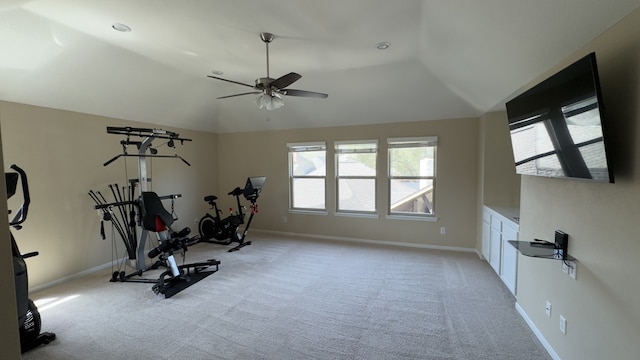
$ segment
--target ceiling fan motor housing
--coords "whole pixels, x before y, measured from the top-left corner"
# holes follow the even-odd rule
[[[258,90],[263,90],[268,89],[270,88],[270,84],[275,80],[273,78],[265,77],[263,78],[259,78],[255,80],[255,88]]]

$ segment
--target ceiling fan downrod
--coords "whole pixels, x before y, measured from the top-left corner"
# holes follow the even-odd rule
[[[269,43],[274,39],[274,35],[271,33],[266,32],[262,32],[260,35],[261,40],[266,43],[266,56],[267,78],[270,78],[269,69]]]

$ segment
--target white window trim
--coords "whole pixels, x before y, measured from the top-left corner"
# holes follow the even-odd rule
[[[302,151],[313,151],[310,149],[317,148],[324,148],[326,151],[327,145],[326,147],[326,142],[301,142],[299,143],[287,143],[286,145],[288,149],[288,153],[289,151],[290,153],[292,148],[304,148],[306,149]]]
[[[412,215],[403,215],[399,213],[395,213],[391,214],[387,214],[385,218],[391,220],[400,220],[421,221],[432,222],[436,222],[440,219],[437,216],[433,215],[426,215],[422,214]]]
[[[379,171],[377,167],[379,150],[379,143],[378,139],[369,139],[367,140],[358,140],[334,141],[335,183],[335,204],[336,210],[333,215],[338,216],[363,217],[370,218],[379,218],[377,209],[378,201],[377,191]],[[339,198],[340,194],[339,179],[357,179],[374,180],[374,194],[375,202],[373,211],[357,210],[351,210],[339,209],[340,200]],[[346,154],[350,153],[376,153],[376,176],[353,176],[355,175],[343,176],[339,176],[339,163],[338,158],[340,154]],[[352,145],[355,144],[371,144],[375,145],[375,152],[365,151],[345,151],[337,149],[341,145]]]
[[[375,143],[377,147],[379,140],[377,139],[366,139],[364,140],[354,140],[350,141],[346,140],[342,141],[334,141],[334,148],[335,148],[340,145],[360,144],[366,144]]]
[[[310,209],[297,208],[293,208],[288,210],[288,213],[293,214],[297,214],[318,215],[325,215],[325,216],[329,214],[328,211],[320,209],[316,210]]]
[[[334,216],[345,217],[366,218],[378,219],[380,217],[378,213],[377,212],[373,212],[353,211],[354,212],[342,210],[341,211],[337,211],[333,214]]]
[[[434,208],[434,214],[392,212],[390,207],[391,201],[391,181],[394,179],[406,179],[410,178],[419,179],[432,180],[434,188],[435,189],[437,174],[436,168],[433,169],[433,176],[391,176],[391,159],[389,155],[387,157],[387,182],[388,200],[389,204],[386,210],[387,214],[385,218],[389,219],[427,221],[435,222],[439,219],[435,214],[435,206]],[[401,148],[423,146],[432,146],[436,148],[436,154],[434,155],[435,165],[437,167],[437,159],[438,136],[426,136],[424,137],[405,137],[387,138],[387,152],[392,149],[397,148]],[[435,205],[435,195],[434,193],[433,204]]]
[[[392,144],[396,143],[419,144],[424,144],[430,146],[436,146],[438,141],[438,136],[426,136],[424,137],[405,137],[387,138],[387,143],[389,147],[401,147],[399,146],[392,146]]]
[[[326,168],[327,164],[325,162],[325,174],[321,176],[317,175],[313,176],[297,176],[293,174],[293,167],[291,153],[311,151],[325,151],[325,160],[327,155],[327,143],[324,141],[315,141],[313,142],[305,142],[287,143],[288,170],[289,176],[288,175],[289,189],[289,207],[288,211],[291,213],[307,214],[322,215],[328,215],[327,204],[327,193],[326,189],[327,183],[327,173]],[[294,196],[293,191],[293,178],[314,179],[324,179],[325,186],[324,193],[325,191],[324,208],[319,209],[296,207],[293,206],[293,200]]]

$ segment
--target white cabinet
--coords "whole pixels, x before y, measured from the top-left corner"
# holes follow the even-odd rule
[[[491,226],[490,241],[490,251],[489,262],[492,267],[496,272],[496,273],[500,274],[502,246],[501,233],[501,222],[496,216],[492,216]]]
[[[518,254],[517,249],[507,242],[509,240],[518,240],[519,226],[513,218],[515,213],[516,217],[518,212],[512,209],[485,207],[483,212],[482,237],[482,254],[510,291],[515,295],[516,293],[517,265]]]
[[[491,215],[487,211],[483,211],[482,235],[482,256],[485,260],[489,261],[490,257],[490,245],[489,241],[484,241],[484,239],[489,239],[490,235],[491,227],[490,228]]]
[[[508,243],[509,240],[518,240],[518,231],[512,222],[507,222],[503,221],[501,238],[502,238],[501,272],[500,273],[501,278],[511,292],[515,295],[516,291],[517,265],[518,251],[515,247]]]

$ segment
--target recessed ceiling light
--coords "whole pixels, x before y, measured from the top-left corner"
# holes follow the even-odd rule
[[[376,43],[376,48],[380,50],[384,50],[389,48],[390,47],[390,43],[388,42],[381,42],[377,44]]]
[[[114,23],[112,26],[112,28],[118,31],[123,32],[130,32],[131,30],[132,29],[128,26],[124,24],[120,23]]]
[[[222,75],[225,74],[221,71],[217,70],[214,70],[211,72],[215,75]]]

